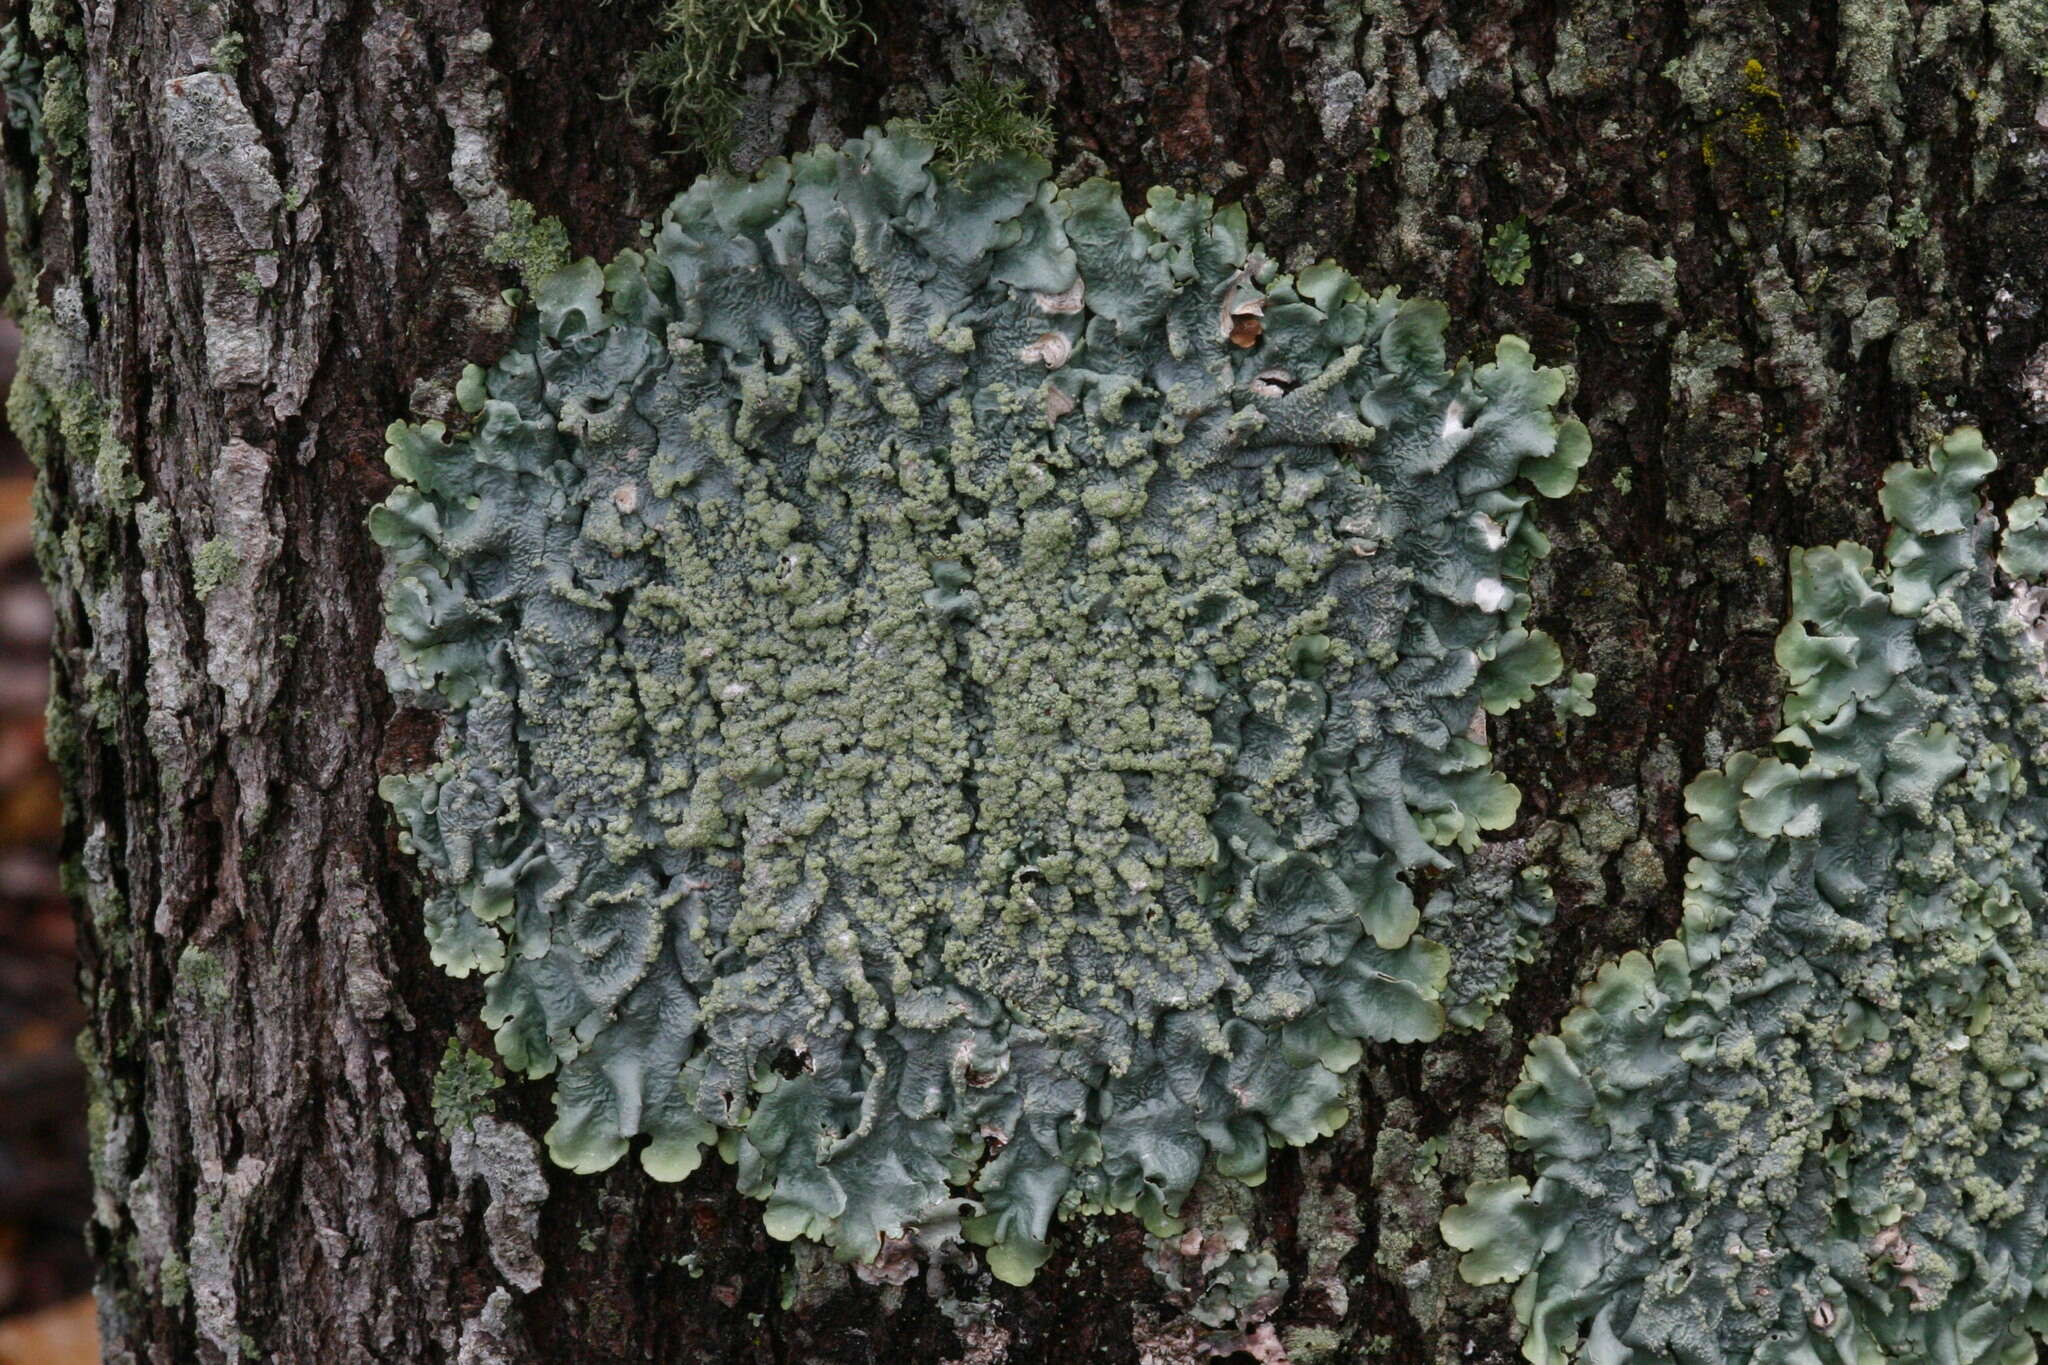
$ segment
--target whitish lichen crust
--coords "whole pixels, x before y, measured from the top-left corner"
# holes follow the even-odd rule
[[[1421,934],[1407,871],[1452,868],[1517,807],[1475,724],[1557,677],[1556,646],[1523,626],[1528,566],[1547,549],[1526,504],[1567,491],[1587,452],[1584,427],[1552,413],[1567,381],[1507,337],[1489,364],[1446,366],[1442,307],[1366,291],[1331,265],[1283,276],[1248,243],[1242,212],[1158,189],[1135,222],[1107,182],[1055,190],[1043,160],[1021,156],[935,176],[927,142],[873,135],[735,180],[704,179],[674,202],[645,250],[547,278],[509,355],[459,386],[469,429],[394,425],[388,460],[403,483],[371,521],[393,567],[387,605],[393,687],[449,707],[438,766],[384,785],[434,883],[426,926],[438,964],[485,975],[486,1019],[510,1068],[558,1080],[552,1156],[579,1171],[607,1168],[640,1136],[647,1170],[680,1179],[715,1140],[779,1237],[810,1236],[861,1259],[908,1226],[957,1215],[1007,1279],[1029,1278],[1057,1210],[1134,1210],[1163,1230],[1204,1164],[1255,1182],[1271,1142],[1306,1143],[1344,1121],[1337,1079],[1367,1040],[1423,1041],[1443,1029],[1449,953]]]
[[[1690,863],[1680,938],[1606,966],[1558,1033],[1534,1044],[1507,1110],[1507,1127],[1534,1155],[1537,1180],[1480,1181],[1441,1224],[1473,1283],[1513,1280],[1531,1362],[1694,1363],[2033,1362],[2032,1333],[2048,1329],[2048,895],[2048,710],[2035,589],[2011,577],[2046,570],[2038,497],[2015,505],[2002,541],[1976,490],[1995,463],[1974,430],[1949,435],[1924,464],[1892,467],[1881,500],[1894,527],[1882,566],[1854,543],[1793,554],[1793,614],[1776,647],[1789,683],[1781,730],[1766,750],[1739,753],[1688,787]]]

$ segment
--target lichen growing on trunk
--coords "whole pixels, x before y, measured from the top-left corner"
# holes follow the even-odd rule
[[[541,284],[515,350],[459,387],[470,429],[395,425],[389,460],[404,483],[371,523],[396,568],[387,601],[394,687],[453,708],[438,766],[385,786],[437,882],[427,926],[439,964],[487,974],[485,1016],[510,1067],[558,1080],[552,1156],[579,1171],[608,1168],[644,1133],[643,1166],[675,1180],[716,1140],[779,1237],[810,1236],[863,1260],[909,1228],[959,1217],[1004,1278],[1029,1279],[1057,1210],[1134,1210],[1162,1234],[1203,1166],[1256,1183],[1272,1143],[1305,1144],[1345,1121],[1337,1080],[1367,1041],[1423,1042],[1443,1031],[1449,949],[1419,933],[1410,872],[1448,868],[1514,817],[1518,793],[1489,768],[1483,724],[1558,676],[1557,647],[1523,626],[1529,566],[1547,550],[1528,504],[1567,491],[1587,453],[1583,427],[1552,415],[1566,380],[1507,337],[1490,364],[1445,366],[1442,308],[1366,291],[1332,265],[1284,276],[1248,242],[1241,213],[1157,189],[1135,222],[1105,181],[1057,192],[1031,156],[935,175],[932,144],[898,134],[807,154],[749,181],[703,180],[673,204],[646,252],[567,268]],[[1515,950],[1496,943],[1459,1013],[1481,1020]],[[1511,935],[1528,913],[1507,895],[1473,903]]]
[[[2037,1288],[2048,1275],[2048,946],[2040,927],[2048,908],[2048,671],[2038,636],[2039,589],[2004,576],[2048,570],[2037,497],[2016,505],[2002,549],[1976,490],[1996,464],[1973,429],[1943,440],[1925,466],[1897,465],[1886,475],[1881,502],[1894,527],[1882,567],[1856,543],[1793,553],[1793,616],[1776,645],[1790,688],[1771,748],[1737,753],[1688,787],[1690,865],[1680,937],[1606,966],[1556,1035],[1537,1039],[1507,1108],[1506,1125],[1535,1156],[1537,1178],[1478,1181],[1442,1224],[1473,1284],[1515,1280],[1529,1361],[1662,1361],[2029,1361],[2048,1309]]]

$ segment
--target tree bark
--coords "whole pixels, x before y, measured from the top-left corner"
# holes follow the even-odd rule
[[[376,791],[379,775],[423,762],[434,722],[394,710],[377,669],[380,564],[363,517],[388,488],[380,433],[393,418],[445,412],[460,368],[503,348],[512,275],[483,252],[515,197],[563,219],[576,252],[610,257],[704,162],[615,98],[627,62],[655,39],[650,6],[473,0],[19,0],[5,30],[41,64],[39,126],[5,131],[14,304],[39,352],[15,417],[43,469],[42,555],[58,611],[51,744],[64,766],[88,1028],[103,1336],[110,1361],[1108,1361],[1197,1359],[1198,1331],[1150,1267],[1134,1220],[1061,1225],[1057,1256],[1031,1287],[1008,1289],[965,1260],[879,1287],[803,1247],[771,1242],[719,1163],[666,1187],[628,1164],[585,1178],[539,1160],[547,1086],[509,1082],[491,1115],[442,1133],[432,1093],[450,1037],[489,1053],[474,983],[449,981],[426,960],[414,875]],[[1951,425],[1974,421],[2007,459],[2000,495],[2039,468],[2048,396],[2048,28],[2037,2],[1536,0],[1131,0],[867,0],[853,65],[758,77],[734,147],[740,162],[861,131],[979,67],[1025,78],[1061,134],[1056,165],[1243,198],[1267,249],[1289,266],[1329,255],[1366,281],[1445,300],[1464,346],[1518,332],[1545,363],[1571,364],[1596,451],[1579,495],[1544,514],[1558,550],[1535,584],[1536,618],[1599,683],[1590,721],[1527,709],[1496,728],[1500,763],[1525,795],[1515,839],[1552,869],[1562,908],[1521,988],[1484,1031],[1368,1052],[1350,1127],[1310,1149],[1282,1152],[1249,1208],[1291,1286],[1269,1322],[1291,1361],[1504,1362],[1519,1358],[1506,1290],[1465,1286],[1434,1226],[1468,1176],[1512,1166],[1499,1115],[1529,1038],[1552,1027],[1598,963],[1671,932],[1683,866],[1679,789],[1702,766],[1774,729],[1787,548],[1878,534],[1877,475]],[[1522,284],[1488,243],[1519,216],[1534,238]]]

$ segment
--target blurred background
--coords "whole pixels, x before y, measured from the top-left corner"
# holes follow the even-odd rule
[[[75,960],[71,912],[60,891],[61,804],[57,778],[42,744],[51,614],[31,556],[31,500],[34,472],[12,433],[0,425],[0,1365],[87,1365],[98,1357],[83,1227],[90,1213],[83,1074],[73,1043],[83,1018],[74,987]],[[0,319],[0,397],[11,387],[21,336],[13,323]]]

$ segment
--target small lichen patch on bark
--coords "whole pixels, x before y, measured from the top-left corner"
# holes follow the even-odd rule
[[[202,948],[189,944],[180,951],[174,988],[175,998],[188,1008],[205,1011],[219,1010],[228,1002],[230,989],[220,960]]]
[[[208,677],[222,690],[230,729],[252,724],[268,708],[278,689],[275,632],[268,610],[272,594],[267,578],[282,545],[270,492],[271,458],[266,452],[242,440],[232,440],[221,449],[211,480],[215,535],[194,553],[194,588],[204,607]]]
[[[493,1094],[503,1083],[490,1059],[465,1047],[458,1038],[449,1038],[435,1076],[432,1091],[432,1104],[437,1124],[445,1136],[452,1138],[457,1130],[468,1126],[479,1117],[495,1112],[496,1104]]]
[[[229,1170],[209,1161],[202,1166],[185,1257],[194,1315],[200,1333],[220,1351],[232,1365],[253,1354],[241,1317],[241,1292],[239,1277],[244,1268],[240,1243],[251,1216],[251,1204],[269,1172],[264,1160],[244,1156]]]
[[[525,1336],[519,1325],[512,1295],[502,1287],[492,1290],[479,1313],[463,1322],[456,1355],[456,1365],[522,1365],[531,1358]]]
[[[486,1113],[478,1113],[449,1134],[451,1168],[465,1187],[481,1181],[489,1195],[483,1223],[492,1262],[510,1285],[529,1294],[542,1284],[545,1266],[538,1242],[538,1213],[549,1192],[540,1165],[539,1144],[527,1133]]]
[[[484,248],[485,258],[493,263],[515,267],[528,290],[569,263],[569,243],[566,231],[558,218],[539,216],[533,205],[523,200],[511,199],[506,202],[506,227],[492,236]]]
[[[192,588],[194,596],[203,604],[219,589],[235,579],[241,571],[241,558],[232,541],[224,537],[215,537],[201,543],[193,554]]]
[[[182,225],[204,267],[203,277],[206,352],[213,381],[217,386],[260,383],[270,376],[271,337],[263,322],[261,297],[242,285],[245,273],[265,290],[277,284],[276,214],[284,198],[259,129],[232,80],[218,71],[199,71],[164,83],[164,113],[170,136],[186,169],[204,183],[211,193],[194,197],[194,211]]]

